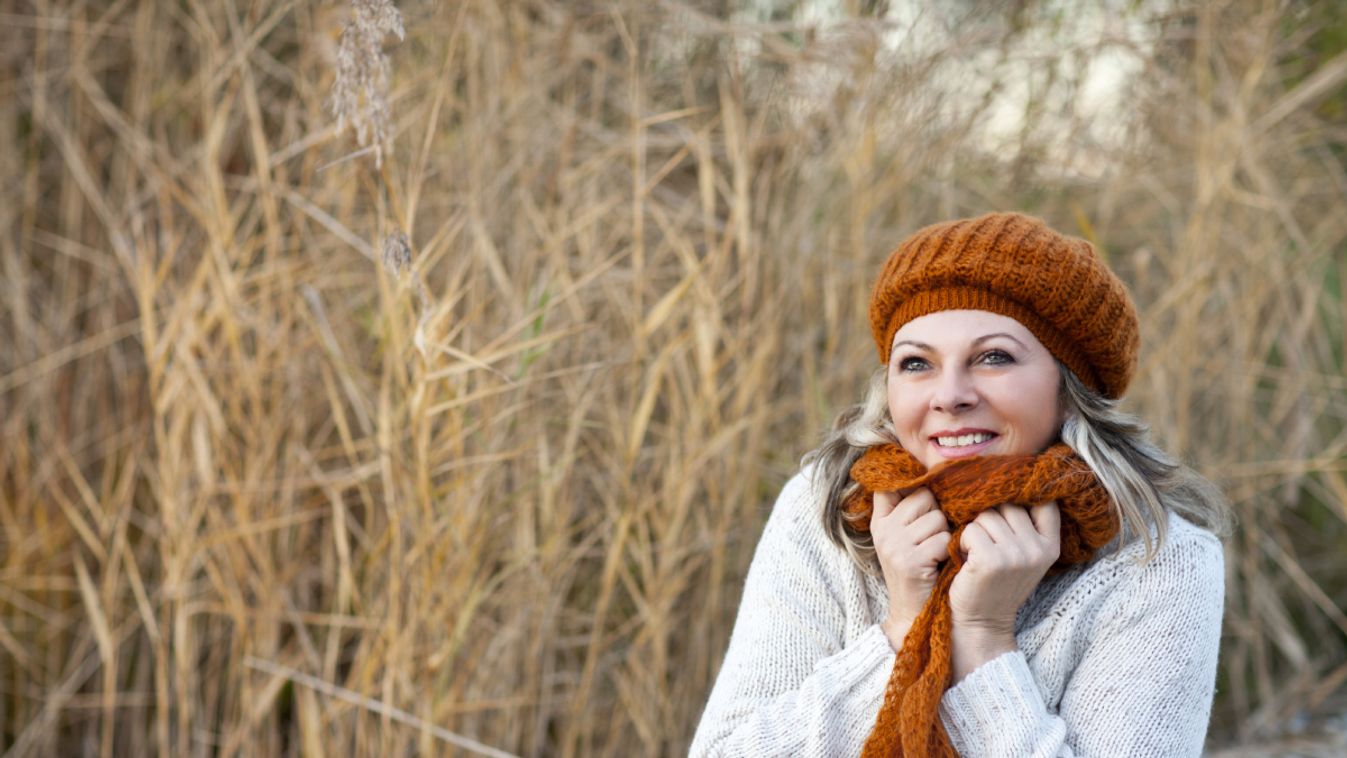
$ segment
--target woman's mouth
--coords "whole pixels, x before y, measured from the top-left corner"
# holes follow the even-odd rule
[[[941,456],[947,459],[965,458],[979,454],[993,443],[999,435],[988,432],[970,432],[965,434],[945,435],[939,435],[931,438],[932,445]]]

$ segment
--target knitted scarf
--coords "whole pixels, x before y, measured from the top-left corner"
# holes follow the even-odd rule
[[[943,464],[929,471],[909,453],[893,443],[872,447],[851,467],[850,476],[861,486],[843,507],[854,529],[868,532],[874,491],[905,491],[928,486],[953,528],[946,561],[940,569],[932,592],[904,639],[886,688],[884,702],[863,750],[863,758],[901,756],[908,758],[958,757],[938,717],[938,704],[951,679],[951,610],[948,589],[963,563],[958,541],[964,529],[980,512],[1007,502],[1024,506],[1056,500],[1061,513],[1060,556],[1052,571],[1087,561],[1118,533],[1118,523],[1108,495],[1086,464],[1067,446],[1059,442],[1038,455],[980,457]]]

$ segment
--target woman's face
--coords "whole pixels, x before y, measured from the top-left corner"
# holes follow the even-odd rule
[[[928,468],[946,461],[978,455],[1032,454],[1042,451],[1058,437],[1063,415],[1059,400],[1060,372],[1052,355],[1027,328],[1012,318],[984,311],[956,310],[931,313],[906,323],[895,334],[887,376],[887,394],[890,413],[901,445]]]

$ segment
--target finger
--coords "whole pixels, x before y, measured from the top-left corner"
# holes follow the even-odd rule
[[[896,513],[895,519],[901,524],[905,525],[910,524],[918,518],[933,510],[938,510],[938,505],[933,494],[928,488],[923,487],[915,490],[898,502],[894,509]]]
[[[1055,500],[1032,506],[1029,512],[1034,528],[1042,535],[1052,537],[1060,537],[1061,520],[1059,507]]]
[[[914,554],[924,561],[939,563],[949,559],[948,548],[952,533],[946,532],[940,532],[926,539],[915,548]]]
[[[1007,503],[997,507],[998,511],[1012,532],[1017,536],[1036,536],[1038,533],[1027,508],[1023,506]]]
[[[884,518],[890,514],[897,502],[897,498],[894,492],[874,492],[872,500],[873,504],[871,520]]]
[[[994,507],[983,511],[977,515],[972,523],[977,524],[985,531],[989,539],[997,544],[1013,542],[1014,533],[1006,523],[1004,516]]]
[[[938,533],[949,533],[950,525],[944,513],[938,510],[932,510],[919,517],[907,526],[909,536],[915,543],[919,543]]]
[[[975,521],[965,527],[959,538],[959,550],[965,558],[978,549],[991,549],[995,544],[982,525]]]

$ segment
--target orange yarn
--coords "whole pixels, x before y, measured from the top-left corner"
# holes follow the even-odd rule
[[[894,335],[902,325],[923,315],[946,310],[981,310],[1009,316],[1022,324],[1087,385],[1111,399],[1123,395],[1136,364],[1140,325],[1135,308],[1121,280],[1109,270],[1088,241],[1059,233],[1037,218],[1010,211],[928,225],[908,237],[892,252],[882,268],[871,297],[869,316],[881,363],[888,362]]]
[[[853,529],[868,532],[875,491],[906,491],[926,485],[953,526],[948,559],[940,569],[933,591],[905,637],[886,688],[884,702],[862,752],[863,758],[901,756],[908,758],[958,757],[938,717],[938,704],[950,681],[952,620],[948,589],[963,563],[958,540],[964,528],[982,511],[1006,503],[1027,505],[1057,500],[1061,513],[1061,552],[1053,570],[1087,561],[1118,533],[1118,522],[1107,493],[1086,464],[1065,444],[1057,443],[1038,455],[990,456],[951,462],[928,470],[910,454],[894,443],[872,447],[851,467],[851,476],[861,487],[843,508]]]

